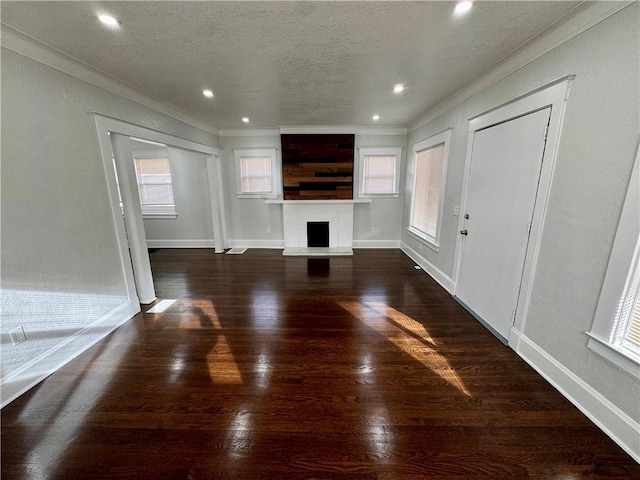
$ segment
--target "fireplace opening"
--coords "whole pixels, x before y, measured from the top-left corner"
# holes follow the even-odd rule
[[[329,247],[329,221],[325,222],[307,222],[307,248],[320,247]]]

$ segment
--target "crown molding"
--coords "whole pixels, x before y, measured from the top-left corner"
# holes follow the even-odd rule
[[[366,126],[364,127],[356,127],[355,133],[358,135],[369,135],[373,136],[392,135],[407,135],[407,127],[382,127]]]
[[[279,127],[280,134],[346,134],[369,135],[406,135],[407,131],[406,127],[376,127],[370,126],[366,127],[350,126],[342,126],[338,125],[334,126],[306,126],[283,126]]]
[[[246,129],[223,129],[219,131],[219,137],[254,137],[275,136],[279,136],[281,131],[277,128],[248,128]]]
[[[356,134],[356,126],[338,125],[333,126],[329,125],[320,125],[316,126],[312,125],[305,126],[305,125],[298,126],[280,126],[279,128],[280,134]]]
[[[637,2],[635,1],[596,1],[590,6],[581,11],[557,28],[547,33],[525,46],[517,53],[506,58],[476,80],[431,109],[415,120],[409,123],[408,132],[412,132],[487,88],[508,76],[549,52],[610,17],[621,10]]]
[[[380,127],[334,126],[284,126],[276,128],[223,129],[219,131],[219,137],[250,137],[279,136],[282,134],[348,134],[378,136],[385,135],[406,135],[407,131],[406,127]]]
[[[5,48],[35,61],[55,69],[97,87],[151,109],[214,135],[218,135],[218,129],[197,119],[185,112],[171,105],[139,91],[123,82],[112,77],[82,62],[3,24],[2,28],[0,45]]]

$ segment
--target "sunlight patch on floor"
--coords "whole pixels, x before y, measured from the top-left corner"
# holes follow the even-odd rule
[[[212,336],[213,345],[205,357],[210,378],[214,384],[240,384],[244,382],[235,358],[213,304],[209,299],[195,302],[189,302],[187,311],[181,314],[178,328],[192,330],[207,330],[216,334]]]
[[[223,329],[216,313],[214,305],[209,300],[209,317],[213,327],[218,333],[217,339],[215,344],[207,355],[207,363],[209,372],[212,382],[220,384],[241,384],[243,380],[236,361],[227,340],[226,336],[222,333]]]
[[[467,396],[471,396],[469,392],[456,372],[450,366],[445,357],[396,325],[392,318],[380,312],[379,305],[374,306],[364,305],[358,302],[349,302],[345,301],[337,303],[347,311],[384,337],[402,351],[410,356],[423,365],[429,368],[436,374]],[[406,319],[416,322],[407,316],[403,321],[410,324]]]
[[[423,325],[410,317],[383,303],[379,302],[365,302],[364,305],[377,311],[398,325],[412,333],[416,336],[434,346],[437,345],[436,341],[429,335]]]

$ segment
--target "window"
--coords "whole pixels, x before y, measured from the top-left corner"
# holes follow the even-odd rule
[[[444,180],[446,176],[446,165],[450,135],[450,130],[414,144],[412,169],[409,174],[413,174],[409,228],[410,232],[424,240],[429,244],[437,248],[439,241],[439,236],[444,189]]]
[[[589,336],[589,348],[634,376],[640,379],[640,171],[640,149],[639,149],[619,222],[592,327]]]
[[[143,215],[175,215],[175,207],[172,182],[169,159],[165,157],[155,158],[135,157],[135,165],[142,212]]]
[[[625,294],[621,303],[621,308],[613,330],[613,343],[640,356],[640,262],[638,258],[640,247],[640,240],[635,251],[635,265],[631,272]]]
[[[363,148],[359,149],[359,161],[358,165],[359,171],[359,180],[358,195],[361,197],[378,196],[399,196],[399,172],[402,149],[398,148]]]
[[[272,198],[277,197],[279,190],[279,173],[276,158],[275,149],[268,149],[264,150],[237,150],[234,152],[236,161],[237,181],[237,192],[239,197],[249,197]]]

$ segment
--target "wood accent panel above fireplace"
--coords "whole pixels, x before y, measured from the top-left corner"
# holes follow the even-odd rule
[[[353,199],[353,180],[355,135],[351,134],[281,134],[282,148],[282,172],[284,200],[314,200]]]

